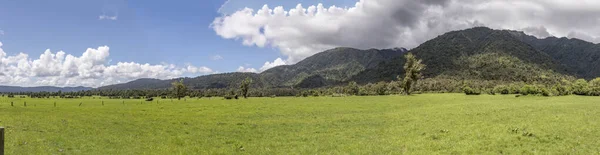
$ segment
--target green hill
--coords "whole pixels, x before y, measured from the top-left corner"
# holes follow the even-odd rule
[[[529,36],[521,32],[514,31],[510,31],[514,36],[524,42],[529,44],[536,49],[546,53],[561,64],[565,68],[567,69],[567,74],[576,76],[581,78],[590,79],[597,77],[600,77],[600,55],[600,44],[596,44],[573,38],[574,39],[550,37],[543,39],[538,39],[532,36]]]
[[[388,61],[403,54],[407,50],[403,49],[392,49],[380,50],[374,49],[366,50],[362,50],[350,48],[336,48],[316,54],[301,61],[293,65],[279,66],[265,71],[260,74],[261,78],[270,86],[274,87],[287,86],[294,86],[303,83],[300,87],[306,85],[306,82],[302,82],[304,80],[316,80],[312,78],[307,77],[315,77],[319,76],[322,80],[320,82],[328,81],[327,83],[347,81],[356,75],[365,70],[377,67],[381,63]]]
[[[258,74],[254,73],[229,73],[208,75],[191,78],[180,78],[167,80],[149,79],[142,79],[136,80],[126,83],[101,87],[98,89],[113,89],[117,90],[124,89],[163,89],[171,87],[171,82],[182,79],[187,86],[193,89],[235,88],[239,87],[239,83],[248,76],[254,80],[252,87],[278,88],[276,87],[295,87],[312,88],[325,86],[335,84],[349,79],[364,70],[376,67],[380,63],[387,61],[395,57],[402,55],[407,50],[402,48],[381,50],[372,49],[368,50],[362,50],[350,48],[336,48],[316,54],[301,61],[293,65],[287,65],[275,67]]]
[[[508,31],[494,30],[483,27],[479,27],[465,30],[449,32],[426,42],[415,48],[409,51],[413,53],[428,66],[424,71],[425,78],[432,78],[440,76],[449,77],[457,79],[489,80],[512,81],[518,81],[529,82],[541,79],[546,79],[551,77],[562,78],[562,73],[568,73],[567,69],[549,55],[518,39]],[[380,81],[387,81],[395,79],[396,76],[403,74],[403,69],[404,57],[398,57],[391,61],[369,70],[365,71],[352,79],[361,83],[374,83]]]
[[[467,80],[536,83],[556,82],[565,79],[584,78],[589,79],[600,76],[600,58],[600,45],[587,42],[578,39],[556,38],[552,37],[541,39],[527,35],[522,32],[507,30],[495,30],[484,27],[478,27],[463,30],[448,32],[424,43],[409,51],[416,55],[427,67],[423,73],[425,78],[434,79],[451,79],[455,81]],[[254,73],[232,73],[209,75],[192,78],[184,78],[184,82],[193,89],[230,88],[237,88],[240,81],[248,77],[254,80],[253,87],[270,88],[314,88],[345,84],[350,81],[355,81],[360,84],[373,83],[384,81],[396,80],[396,77],[403,74],[404,55],[408,50],[400,48],[379,50],[375,49],[363,50],[341,47],[319,53],[305,59],[293,65],[278,66],[258,74]],[[171,82],[178,79],[167,80],[141,79],[127,83],[103,87],[99,89],[160,89],[169,88]]]

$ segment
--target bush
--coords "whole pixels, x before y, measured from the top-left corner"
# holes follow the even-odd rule
[[[593,96],[600,96],[600,78],[595,78],[597,79],[594,79],[590,81],[589,82],[588,87],[589,85],[589,90],[588,95]]]
[[[585,79],[579,79],[573,84],[572,88],[573,94],[580,95],[588,95],[589,93],[589,86]]]
[[[526,85],[524,86],[519,90],[520,94],[525,95],[534,95],[541,94],[541,92],[536,86],[530,85]]]
[[[387,83],[383,82],[381,82],[377,83],[374,87],[376,88],[374,88],[378,96],[379,95],[388,95],[388,88]]]
[[[545,88],[540,88],[542,89],[539,89],[542,96],[552,96],[552,94],[549,90]]]
[[[507,95],[505,94],[511,94],[511,92],[510,88],[504,85],[499,85],[495,87],[494,87],[493,91],[496,93]]]
[[[309,92],[307,91],[303,91],[301,94],[302,97],[308,97],[309,96]]]
[[[600,96],[600,87],[594,87],[596,88],[591,88],[588,93],[588,95],[593,96]]]
[[[571,93],[571,91],[569,87],[558,84],[556,85],[552,88],[555,93],[555,95],[559,96],[563,96],[570,95]]]
[[[496,95],[495,91],[493,90],[495,89],[485,89],[485,92],[489,95]]]
[[[471,88],[467,86],[468,87],[464,87],[463,90],[463,92],[467,95],[479,95],[482,93],[478,90],[476,90]]]

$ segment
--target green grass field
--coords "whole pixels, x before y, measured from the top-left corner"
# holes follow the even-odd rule
[[[211,99],[164,100],[149,102],[138,100],[124,100],[96,99],[42,99],[0,98],[0,126],[6,127],[6,154],[238,154],[435,154],[600,154],[600,98],[575,96],[557,97],[520,97],[496,95],[468,96],[461,94],[422,94],[413,96],[384,96],[362,97],[257,98],[234,100]],[[57,108],[52,105],[56,100]],[[9,104],[14,101],[14,108]],[[22,106],[27,101],[27,107]]]

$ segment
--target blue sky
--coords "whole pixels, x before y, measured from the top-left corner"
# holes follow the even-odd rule
[[[583,0],[577,3],[567,3],[562,0],[539,1],[535,0],[510,1],[500,0],[474,1],[448,0],[425,1],[405,0],[209,0],[148,1],[142,0],[100,0],[96,1],[80,0],[0,0],[0,85],[27,86],[86,86],[95,87],[126,82],[141,78],[169,79],[183,76],[194,77],[201,75],[238,71],[259,72],[275,66],[294,64],[313,54],[337,47],[350,47],[362,49],[403,47],[410,49],[445,32],[479,26],[486,26],[490,28],[520,30],[540,38],[552,36],[576,38],[600,44],[600,0]]]
[[[131,62],[156,64],[165,63],[181,66],[188,64],[199,66],[206,66],[215,71],[224,72],[233,72],[240,66],[254,67],[259,68],[267,61],[271,61],[281,56],[277,49],[267,47],[263,48],[242,45],[239,40],[220,38],[210,26],[215,18],[222,15],[218,11],[226,1],[220,0],[208,0],[156,1],[134,0],[127,1],[117,0],[84,1],[78,0],[61,0],[49,1],[29,0],[9,1],[0,1],[0,30],[4,31],[4,35],[0,35],[0,40],[7,55],[14,55],[20,52],[29,54],[30,58],[36,58],[46,50],[50,49],[54,52],[59,50],[77,56],[84,52],[86,48],[94,48],[105,45],[110,47],[110,62]],[[244,0],[236,1],[232,0],[223,7],[222,13],[232,13],[245,7],[258,8],[265,4],[293,7],[298,3],[316,4],[321,1],[316,0],[280,1],[276,0],[248,1]],[[117,17],[117,20],[99,19],[103,15],[110,17]],[[210,60],[215,55],[221,56],[223,60]],[[339,1],[339,5],[350,1]]]

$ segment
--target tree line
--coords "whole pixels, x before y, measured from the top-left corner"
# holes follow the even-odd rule
[[[74,98],[86,96],[105,96],[110,98],[127,99],[138,99],[155,97],[180,99],[184,97],[224,97],[228,99],[243,97],[245,98],[250,97],[301,96],[305,97],[312,96],[344,96],[349,95],[364,96],[379,95],[425,93],[464,93],[468,95],[491,94],[511,94],[532,95],[551,96],[576,95],[600,96],[600,77],[589,81],[582,79],[564,79],[548,78],[537,81],[517,82],[513,81],[493,80],[463,79],[447,76],[439,76],[431,78],[424,78],[422,72],[426,67],[419,58],[418,60],[412,53],[408,53],[404,56],[405,62],[403,67],[404,71],[404,76],[397,76],[396,80],[360,85],[353,81],[349,81],[347,85],[340,85],[320,88],[306,89],[289,87],[277,88],[255,88],[251,87],[253,81],[249,76],[239,83],[239,89],[226,88],[214,89],[188,89],[183,80],[173,82],[171,89],[126,90],[92,90],[73,92],[30,92],[8,93],[0,93],[3,96],[13,97],[16,95],[25,95],[35,98],[49,98],[53,97],[68,98]]]

